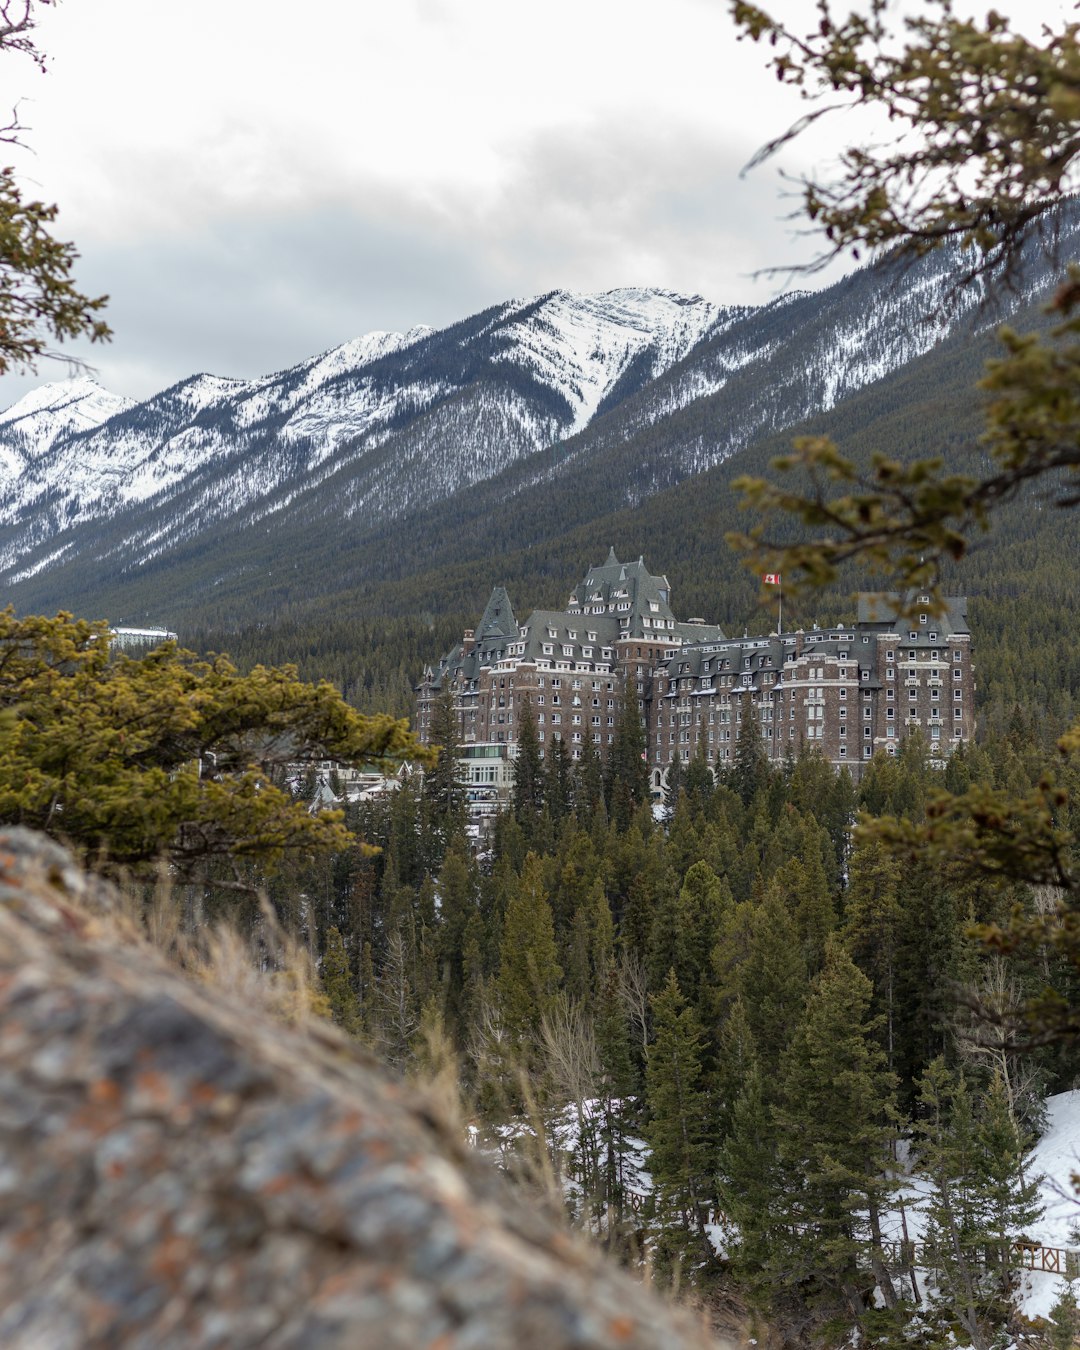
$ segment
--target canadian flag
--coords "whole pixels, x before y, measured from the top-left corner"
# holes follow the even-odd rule
[[[781,578],[780,574],[771,573],[769,574],[763,574],[762,579],[764,584],[780,586],[781,582]]]

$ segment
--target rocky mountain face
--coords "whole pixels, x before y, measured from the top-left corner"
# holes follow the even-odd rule
[[[761,307],[727,307],[664,291],[628,289],[589,296],[560,292],[494,307],[445,329],[369,334],[288,370],[247,382],[199,374],[139,404],[112,397],[85,379],[38,390],[0,416],[0,576],[17,605],[48,607],[92,595],[99,580],[117,581],[180,559],[164,603],[173,610],[192,591],[251,568],[270,572],[274,540],[331,536],[357,543],[400,527],[430,530],[444,503],[479,499],[488,513],[514,499],[539,501],[559,482],[596,499],[596,514],[635,504],[840,401],[920,357],[994,321],[980,313],[978,288],[955,291],[955,259],[944,251],[907,268],[865,268],[821,292],[789,294]],[[1035,269],[1027,282],[1028,299],[1046,277]],[[446,529],[466,514],[456,506],[446,514]],[[293,578],[318,588],[320,579]]]

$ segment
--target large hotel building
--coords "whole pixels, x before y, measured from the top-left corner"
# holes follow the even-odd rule
[[[742,718],[755,718],[769,759],[779,760],[808,742],[836,767],[848,766],[856,780],[876,751],[894,755],[903,738],[917,728],[939,759],[974,734],[974,683],[965,598],[950,598],[942,616],[928,610],[901,618],[887,595],[861,595],[854,624],[734,639],[701,619],[675,620],[667,578],[650,574],[643,561],[620,563],[613,552],[572,591],[564,611],[536,611],[519,623],[504,588],[495,588],[480,621],[419,683],[416,728],[421,740],[430,741],[434,702],[447,687],[452,692],[473,816],[493,815],[507,798],[524,704],[530,704],[543,752],[559,736],[577,759],[587,741],[603,755],[612,743],[620,698],[635,696],[646,733],[653,793],[661,795],[665,770],[676,756],[687,762],[703,742],[709,762],[720,767],[732,758]]]

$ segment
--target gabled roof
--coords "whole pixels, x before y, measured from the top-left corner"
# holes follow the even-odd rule
[[[887,592],[859,593],[857,615],[859,624],[879,626],[883,631],[894,630],[902,633],[906,640],[910,630],[909,619],[899,616],[898,611],[902,602],[906,607],[917,601],[917,592],[912,592],[904,601],[898,593]],[[944,597],[945,612],[928,620],[926,630],[936,632],[941,639],[953,635],[966,635],[970,633],[967,616],[967,596],[962,596]],[[927,633],[920,633],[923,638]]]
[[[488,637],[515,637],[518,631],[518,627],[507,591],[502,586],[496,586],[493,590],[483,615],[476,630],[476,637],[478,642]]]

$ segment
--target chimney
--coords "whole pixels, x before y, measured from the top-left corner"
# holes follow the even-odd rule
[[[473,628],[464,630],[462,649],[462,655],[467,656],[474,650],[475,644],[475,636]]]

